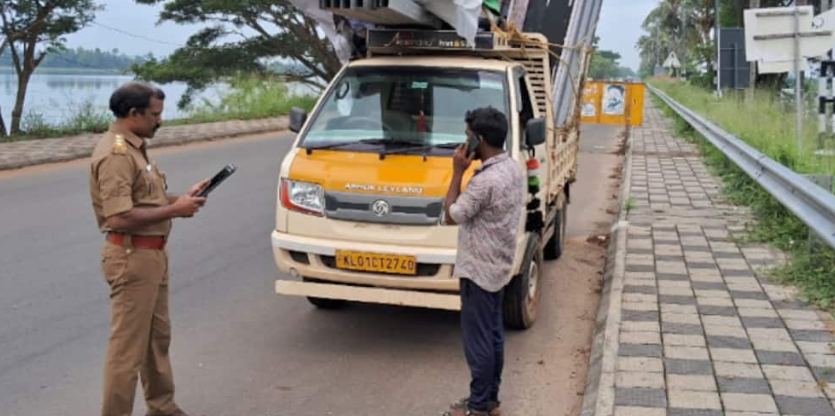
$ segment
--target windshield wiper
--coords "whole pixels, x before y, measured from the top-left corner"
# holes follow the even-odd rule
[[[354,144],[383,145],[389,145],[412,146],[420,145],[421,143],[404,139],[392,138],[368,138],[349,142],[333,143],[324,145],[307,147],[305,148],[308,155],[312,153],[313,150],[324,150],[331,149]]]
[[[309,155],[315,150],[324,150],[336,148],[348,145],[359,143],[360,142],[345,142],[341,143],[332,143],[325,145],[305,147],[306,154]]]
[[[407,153],[419,151],[435,149],[435,148],[450,149],[455,149],[463,143],[457,142],[450,142],[444,143],[407,148],[393,149],[382,152],[380,155],[381,160],[385,158],[386,155],[395,154]],[[424,155],[424,160],[426,160],[426,155]]]

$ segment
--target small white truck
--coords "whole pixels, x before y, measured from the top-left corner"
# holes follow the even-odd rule
[[[276,224],[271,236],[275,259],[282,276],[276,281],[277,294],[305,296],[317,307],[332,308],[349,301],[459,310],[458,282],[453,277],[458,227],[444,224],[443,202],[452,174],[452,153],[466,139],[464,118],[467,111],[490,105],[508,115],[509,126],[506,150],[528,176],[527,205],[520,223],[513,278],[505,293],[505,321],[509,327],[528,328],[536,321],[544,260],[558,259],[563,250],[571,186],[577,175],[579,127],[576,122],[579,100],[572,92],[566,95],[571,99],[554,105],[552,84],[551,49],[543,34],[494,31],[478,33],[472,48],[451,30],[377,29],[368,31],[368,57],[348,63],[332,81],[310,114],[294,108],[290,129],[298,134],[292,149],[286,156],[279,173]],[[566,88],[581,92],[588,59],[585,47],[572,50],[575,74],[568,74]],[[564,123],[555,127],[558,109],[564,113]]]

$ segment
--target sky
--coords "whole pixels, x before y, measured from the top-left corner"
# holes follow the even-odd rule
[[[95,23],[73,34],[66,36],[68,46],[72,48],[79,47],[90,49],[99,48],[103,50],[111,50],[116,49],[128,55],[144,55],[152,52],[155,56],[165,56],[171,53],[180,45],[184,44],[190,36],[203,26],[193,25],[180,25],[169,22],[157,24],[159,13],[163,7],[159,5],[142,5],[130,0],[98,0],[97,3],[104,6],[104,10],[97,12]]]
[[[144,55],[150,52],[157,56],[165,56],[174,51],[178,45],[185,43],[189,36],[198,30],[201,26],[189,25],[178,25],[168,22],[157,25],[159,11],[163,8],[158,5],[141,5],[129,0],[98,0],[106,8],[97,14],[96,23],[74,34],[67,36],[68,46],[72,47],[99,48],[103,50],[111,50],[115,48],[129,55]],[[600,45],[602,49],[612,50],[622,55],[621,64],[637,70],[640,63],[635,44],[642,33],[640,26],[646,15],[661,0],[604,0],[597,34],[600,38]]]
[[[629,67],[637,72],[640,65],[640,60],[635,45],[639,37],[644,33],[640,26],[651,10],[659,4],[661,0],[604,0],[596,34],[600,37],[600,48],[617,52],[622,56],[620,61],[621,65]]]

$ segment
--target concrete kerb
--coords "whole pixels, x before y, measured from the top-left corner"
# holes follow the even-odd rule
[[[624,160],[623,177],[620,192],[618,215],[612,227],[603,279],[603,284],[590,357],[584,398],[581,416],[611,416],[614,412],[616,365],[619,341],[619,332],[621,317],[621,305],[625,267],[628,229],[627,212],[623,203],[629,197],[631,184],[631,160],[632,156],[631,135],[627,135],[626,140],[627,149]]]
[[[278,133],[287,131],[289,124],[289,118],[285,116],[276,117],[277,123],[272,125],[254,125],[231,131],[225,130],[204,132],[179,136],[169,137],[157,140],[148,140],[148,148],[157,148],[179,146],[198,142],[217,141],[236,137],[274,132]],[[30,166],[70,161],[89,157],[92,153],[96,140],[88,144],[81,144],[76,148],[57,154],[49,154],[9,161],[0,161],[0,171],[18,169]],[[65,139],[72,140],[76,137],[69,137]],[[56,140],[54,139],[42,139],[46,140]]]

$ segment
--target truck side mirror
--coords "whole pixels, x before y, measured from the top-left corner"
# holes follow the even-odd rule
[[[292,107],[290,114],[290,123],[289,127],[290,131],[297,133],[301,130],[307,119],[308,115],[306,110],[296,107]]]
[[[547,128],[545,118],[537,118],[531,119],[526,123],[525,130],[525,134],[526,144],[530,147],[538,146],[546,142]]]

